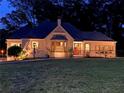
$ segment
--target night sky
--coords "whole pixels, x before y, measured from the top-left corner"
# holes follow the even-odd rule
[[[7,13],[11,13],[12,10],[14,10],[14,8],[10,6],[9,2],[6,1],[8,0],[2,0],[0,3],[0,18],[5,16]],[[0,22],[0,28],[4,27],[2,26]]]

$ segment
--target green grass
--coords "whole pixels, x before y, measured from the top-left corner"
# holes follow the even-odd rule
[[[0,93],[124,93],[124,60],[123,58],[113,59],[88,59],[81,58],[83,59],[73,59],[57,60],[53,60],[37,62],[23,63],[1,64],[0,65]]]

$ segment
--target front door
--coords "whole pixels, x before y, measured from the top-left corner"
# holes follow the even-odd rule
[[[81,43],[74,43],[73,48],[73,54],[74,56],[78,56],[81,55]]]
[[[65,49],[66,51],[66,42],[64,41],[52,41],[52,52],[53,56],[57,58],[61,57],[65,57],[66,55],[65,56],[66,52]]]

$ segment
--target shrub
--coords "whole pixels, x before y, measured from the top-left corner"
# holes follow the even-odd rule
[[[8,56],[12,56],[15,57],[15,58],[19,56],[22,51],[22,48],[18,46],[13,46],[9,48],[8,49]]]

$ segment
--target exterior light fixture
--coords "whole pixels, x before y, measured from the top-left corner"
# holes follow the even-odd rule
[[[1,50],[2,57],[4,56],[2,55],[6,52],[3,50]]]

